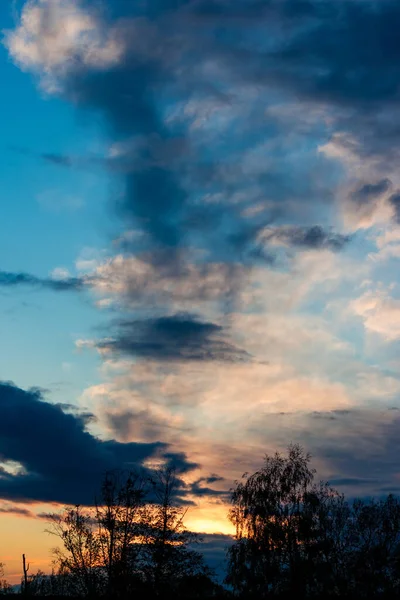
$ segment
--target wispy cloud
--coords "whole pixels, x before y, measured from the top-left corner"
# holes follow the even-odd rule
[[[84,278],[66,277],[56,277],[42,278],[26,273],[17,273],[0,271],[0,287],[10,288],[22,286],[26,286],[47,289],[58,292],[73,291],[79,291],[83,289],[86,283]]]
[[[0,514],[5,514],[22,517],[27,518],[35,518],[35,514],[29,510],[27,509],[16,506],[0,506]]]

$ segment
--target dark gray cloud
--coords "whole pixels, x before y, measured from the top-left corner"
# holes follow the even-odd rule
[[[306,447],[324,466],[323,476],[334,486],[353,496],[379,495],[390,492],[397,493],[398,456],[400,451],[400,419],[392,409],[364,408],[310,413],[311,419],[300,427],[295,438],[302,444],[306,439]]]
[[[305,414],[291,413],[268,415],[269,427],[275,428],[275,442],[281,448],[285,448],[289,442],[298,443],[311,453],[313,465],[317,468],[317,478],[327,482],[350,498],[379,497],[389,493],[399,494],[398,476],[399,470],[398,456],[400,451],[400,421],[398,409],[382,406],[382,397],[377,405],[327,411],[321,410]],[[255,430],[259,436],[263,436],[265,429],[262,419]],[[253,465],[250,470],[257,468],[254,455],[249,463]],[[284,423],[289,418],[291,423]]]
[[[224,478],[217,475],[212,475],[212,476],[200,478],[191,484],[191,493],[195,495],[198,499],[204,496],[211,497],[216,497],[221,499],[227,501],[229,497],[229,492],[227,489],[221,490],[217,490],[209,486],[215,483],[220,483],[226,480]]]
[[[119,0],[105,3],[104,28],[113,27],[124,49],[119,61],[98,69],[81,61],[71,61],[60,89],[65,98],[73,101],[87,115],[101,116],[106,131],[118,152],[108,158],[75,158],[55,152],[38,153],[45,161],[61,166],[100,164],[114,170],[122,187],[114,204],[123,221],[123,229],[140,229],[144,234],[125,246],[127,252],[145,251],[161,270],[168,263],[171,279],[185,278],[185,247],[201,250],[204,262],[243,263],[248,268],[255,264],[274,265],[274,250],[259,246],[257,234],[273,221],[277,226],[294,225],[285,238],[293,247],[338,250],[345,248],[349,239],[318,224],[326,221],[325,209],[332,202],[334,183],[328,168],[325,186],[315,180],[323,177],[324,159],[315,151],[290,158],[292,130],[300,134],[294,145],[307,138],[307,144],[328,139],[335,130],[344,131],[362,143],[360,152],[377,152],[384,156],[399,147],[400,127],[392,114],[398,100],[399,54],[396,25],[400,23],[400,8],[394,0],[365,2],[342,0],[329,4],[318,0],[252,0],[229,2],[218,0],[130,3]],[[275,119],[267,110],[276,90],[284,104],[303,101],[329,106],[332,126],[304,124],[305,116]],[[385,191],[389,183],[385,176],[379,182],[366,184],[354,193],[354,199],[361,202]],[[81,287],[80,279],[57,283],[21,274],[19,282],[59,289]],[[316,226],[298,226],[304,204]],[[253,83],[258,89],[250,98],[241,98],[242,89],[251,91]],[[257,210],[267,197],[268,208]],[[82,2],[91,11],[93,2]],[[195,126],[209,122],[208,128]],[[44,34],[47,21],[43,16]]]
[[[257,81],[261,84],[275,83],[310,98],[323,100],[338,105],[358,106],[362,110],[376,109],[378,102],[397,101],[399,92],[398,87],[400,49],[397,43],[397,29],[400,23],[400,8],[395,0],[363,2],[345,0],[329,3],[312,0],[301,2],[294,0],[281,1],[273,0],[263,2],[255,1],[231,3],[207,1],[196,3],[196,8],[191,15],[191,23],[202,20],[205,27],[212,28],[216,42],[226,40],[218,37],[218,27],[224,22],[231,32],[225,53],[226,65],[244,79]],[[270,29],[275,29],[275,35],[268,46],[262,44],[261,34]],[[251,44],[248,36],[251,25],[255,35],[260,34],[259,38],[253,36]],[[276,29],[277,24],[281,26],[281,30]]]
[[[376,484],[375,483],[374,480],[366,478],[350,477],[340,477],[336,478],[330,478],[329,484],[334,487],[338,486],[357,487],[364,487]]]
[[[267,140],[284,140],[292,125],[267,116],[269,91],[277,89],[286,102],[302,100],[330,104],[334,124],[328,133],[319,125],[315,132],[322,138],[337,127],[365,141],[364,147],[381,147],[383,154],[389,150],[388,136],[377,135],[389,124],[393,132],[393,119],[382,118],[382,110],[392,110],[398,99],[400,53],[397,42],[400,8],[394,0],[363,2],[344,0],[328,3],[317,0],[253,0],[229,2],[218,0],[134,3],[119,0],[107,3],[106,24],[115,28],[124,48],[120,61],[103,68],[93,68],[79,61],[71,61],[63,92],[87,113],[101,115],[112,140],[121,141],[126,172],[121,177],[122,189],[117,208],[127,226],[140,227],[146,234],[141,243],[148,250],[164,249],[165,260],[174,262],[176,249],[190,245],[207,249],[212,260],[260,260],[260,251],[254,248],[256,231],[270,222],[271,214],[253,213],[253,217],[243,217],[244,209],[252,208],[265,196],[282,210],[282,223],[289,214],[297,221],[299,212],[293,217],[293,200],[323,206],[329,201],[329,189],[312,188],[316,169],[304,162],[301,173],[285,162],[281,146],[268,151],[268,167],[260,164],[254,173],[243,167],[243,156]],[[194,136],[189,116],[191,102],[205,108],[204,120],[221,106],[231,110],[230,126],[210,138],[203,131]],[[345,240],[337,236],[323,237],[321,228],[317,226],[304,233],[296,232],[294,243],[301,246],[338,249],[345,245]],[[69,166],[72,162],[68,156],[48,152],[42,157],[55,164]],[[241,101],[239,90],[254,83],[261,92],[246,102]],[[261,188],[257,198],[250,193],[250,186]],[[171,118],[171,106],[177,107],[178,119]],[[213,204],[200,198],[219,197]],[[243,197],[241,203],[231,200],[239,194]],[[370,194],[366,187],[360,194]]]
[[[155,135],[166,144],[176,135],[167,128],[156,106],[157,86],[166,81],[158,61],[151,59],[144,61],[128,51],[123,63],[107,71],[78,71],[72,75],[67,88],[76,92],[81,105],[103,113],[114,136],[146,136]],[[125,192],[119,206],[120,212],[128,219],[141,226],[156,244],[168,247],[175,247],[181,243],[183,235],[182,226],[187,198],[187,193],[171,167],[150,166],[136,173],[127,175],[125,179]],[[147,163],[146,148],[139,158]]]
[[[400,135],[398,108],[399,91],[398,84],[400,72],[399,62],[400,50],[397,41],[397,29],[400,23],[400,6],[395,0],[363,2],[346,0],[330,3],[313,0],[302,3],[292,0],[283,2],[248,3],[247,16],[253,15],[254,30],[260,34],[259,44],[253,35],[254,43],[249,43],[249,30],[246,26],[245,6],[241,18],[232,25],[232,51],[225,52],[227,68],[238,77],[267,86],[274,86],[293,100],[301,99],[328,106],[337,131],[349,133],[361,154],[384,158],[382,168],[388,167],[388,159],[398,158]],[[230,14],[230,5],[216,2],[225,9],[210,16],[212,21],[221,23]],[[269,47],[261,43],[262,34],[273,33]],[[300,3],[304,9],[297,10]],[[265,18],[266,9],[270,14]]]
[[[10,515],[23,517],[28,518],[34,518],[37,516],[36,515],[27,509],[16,506],[13,506],[9,507],[0,507],[0,514],[6,514]]]
[[[319,2],[303,4],[301,11],[297,0],[293,2],[242,3],[208,2],[148,3],[140,7],[119,2],[113,3],[109,10],[126,50],[119,63],[104,69],[92,69],[79,65],[69,75],[65,88],[67,96],[72,96],[83,109],[102,114],[113,139],[131,140],[123,160],[132,162],[132,170],[123,176],[123,193],[118,202],[118,211],[130,226],[140,227],[147,234],[145,243],[151,249],[164,248],[165,259],[174,262],[176,248],[192,244],[206,248],[213,259],[261,259],[260,252],[254,249],[256,231],[270,222],[271,214],[254,213],[251,218],[243,218],[243,211],[258,202],[249,193],[249,176],[241,166],[242,154],[271,136],[275,139],[282,133],[280,126],[265,116],[265,104],[255,101],[248,114],[238,105],[241,118],[234,120],[227,135],[214,138],[211,146],[192,136],[188,129],[189,123],[165,118],[165,109],[171,97],[176,104],[189,102],[194,98],[200,103],[236,105],[235,86],[253,79],[260,86],[275,85],[279,78],[287,89],[286,70],[290,70],[293,86],[302,84],[304,67],[300,60],[312,61],[305,50],[300,52],[298,69],[291,67],[292,57],[290,46],[300,46],[305,25],[309,28],[313,44],[319,28],[331,28],[330,19],[341,18],[337,10],[322,10]],[[304,199],[310,194],[303,181],[292,182],[286,171],[276,172],[269,166],[250,176],[253,182],[277,204],[286,199]],[[268,54],[262,41],[271,26],[270,17],[285,24],[290,35],[283,52],[279,35]],[[323,244],[316,230],[304,236],[297,235],[298,244],[339,248],[343,241],[332,237]],[[219,85],[202,76],[202,68],[212,60],[224,75]],[[199,201],[200,196],[220,196],[217,203]],[[249,26],[258,24],[253,43],[249,43]],[[139,26],[137,20],[118,22],[120,16],[141,18]],[[241,205],[231,200],[240,192],[244,198]],[[180,147],[180,152],[162,151],[163,148]],[[230,35],[221,35],[222,22]],[[278,77],[274,65],[280,64]],[[191,75],[195,67],[198,78]],[[331,59],[326,49],[326,60]]]
[[[333,410],[328,412],[318,411],[313,411],[310,415],[310,417],[314,419],[327,420],[337,420],[341,418],[342,417],[352,414],[352,410],[343,409],[339,409],[337,410]]]
[[[272,232],[268,237],[270,239],[276,239],[281,240],[289,245],[301,248],[316,249],[328,249],[334,251],[341,251],[351,240],[351,236],[332,232],[318,225],[310,227],[299,227],[295,226],[282,228]]]
[[[150,443],[120,443],[113,440],[103,441],[89,433],[85,428],[86,420],[78,415],[67,414],[58,406],[45,402],[38,391],[25,391],[11,384],[1,383],[0,388],[0,456],[5,465],[9,461],[22,465],[20,470],[8,472],[5,468],[0,473],[0,498],[19,502],[42,501],[65,503],[92,503],[105,472],[116,468],[131,469],[140,468],[144,460],[156,455],[161,455],[181,473],[186,472],[196,466],[188,461],[184,454],[170,452],[166,445],[160,442]]]
[[[394,210],[394,218],[397,223],[400,224],[400,192],[397,192],[390,197],[389,201],[392,206],[393,206]]]
[[[34,516],[38,519],[43,520],[47,522],[53,521],[54,517],[54,511],[53,513],[49,512],[41,512],[39,513],[38,513]]]
[[[167,466],[174,469],[178,473],[186,473],[193,469],[199,468],[199,464],[189,461],[186,456],[183,452],[179,452],[171,453],[165,452],[163,455],[167,462]]]
[[[333,3],[323,3],[316,1],[309,3],[310,9],[297,17],[303,19],[305,27],[300,29],[276,56],[289,68],[282,76],[291,80],[291,84],[311,96],[318,97],[341,103],[357,104],[362,108],[372,108],[377,101],[395,101],[399,97],[398,85],[400,49],[397,40],[397,29],[400,24],[400,9],[398,3],[392,0],[384,2],[354,2],[343,0]],[[294,1],[281,4],[294,6]]]
[[[376,200],[380,196],[390,190],[392,184],[390,180],[385,178],[373,183],[366,183],[354,191],[351,195],[351,199],[356,202],[360,204],[369,203]]]
[[[115,432],[116,436],[124,441],[130,439],[134,433],[135,429],[139,424],[141,434],[149,441],[157,439],[168,431],[169,438],[180,437],[182,433],[190,431],[190,427],[179,425],[181,426],[172,425],[166,422],[165,419],[156,418],[154,414],[147,408],[139,410],[129,409],[116,412],[109,412],[106,416],[111,431]]]
[[[83,278],[70,277],[61,279],[46,278],[42,278],[26,273],[17,273],[2,271],[0,271],[0,287],[11,288],[24,286],[29,287],[46,289],[58,292],[73,291],[80,291],[84,288],[85,284],[89,282],[89,279]]]
[[[247,360],[251,357],[245,352],[224,339],[224,332],[223,327],[213,323],[200,321],[191,315],[183,314],[174,315],[144,320],[121,321],[118,325],[117,334],[111,339],[99,343],[99,347],[106,348],[114,352],[161,361],[227,361],[231,362]]]
[[[82,410],[75,405],[67,403],[62,403],[53,403],[53,405],[61,409],[65,414],[71,413],[79,418],[85,425],[89,425],[89,424],[97,421],[97,418],[95,414],[91,412]],[[43,390],[43,391],[39,389],[38,392],[43,395],[47,394],[50,390]]]

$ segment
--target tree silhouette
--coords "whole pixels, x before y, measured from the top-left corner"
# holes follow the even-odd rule
[[[232,490],[229,517],[236,528],[235,540],[228,550],[229,563],[226,581],[240,599],[290,598],[318,600],[333,598],[361,600],[370,598],[389,599],[400,598],[400,500],[392,495],[376,500],[348,500],[325,482],[315,483],[310,455],[297,445],[290,445],[286,455],[278,453],[265,457],[263,467],[251,475],[244,475]],[[62,514],[52,516],[50,532],[59,538],[62,545],[54,550],[56,568],[51,575],[25,572],[27,585],[20,589],[32,596],[69,596],[93,598],[160,598],[227,598],[232,593],[216,584],[196,546],[202,538],[186,529],[184,522],[187,511],[184,501],[185,483],[173,468],[166,466],[155,470],[138,473],[117,471],[106,473],[97,502],[93,507],[67,507]],[[12,593],[12,589],[3,578],[3,567],[0,563],[0,594]]]
[[[101,503],[96,503],[95,518],[98,528],[102,560],[107,572],[107,586],[109,596],[116,597],[126,594],[129,587],[132,574],[135,570],[140,548],[141,525],[143,510],[142,510],[146,487],[146,481],[142,475],[132,472],[116,471],[106,473],[101,490]]]
[[[0,595],[8,595],[12,593],[13,593],[13,591],[12,586],[8,583],[4,577],[4,564],[0,562]]]
[[[393,496],[377,501],[356,500],[351,503],[326,483],[313,484],[314,472],[310,467],[310,456],[299,446],[289,446],[287,457],[280,454],[266,457],[263,468],[250,476],[244,475],[244,482],[237,482],[232,494],[231,521],[236,525],[236,541],[229,550],[229,566],[226,580],[240,595],[260,598],[275,597],[317,598],[337,597],[344,598],[400,597],[400,501]]]
[[[304,453],[300,446],[294,445],[289,447],[287,458],[278,453],[271,457],[266,455],[263,468],[249,477],[245,475],[244,482],[237,482],[232,495],[232,508],[229,516],[236,529],[236,542],[229,551],[229,570],[227,580],[238,591],[257,595],[261,597],[286,591],[296,591],[298,597],[304,594],[307,581],[308,561],[307,551],[310,536],[314,527],[310,508],[305,506],[315,497],[316,491],[313,486],[314,471],[309,466],[310,456]]]
[[[78,506],[74,508],[65,508],[63,515],[52,515],[51,526],[47,531],[60,539],[63,546],[53,549],[54,561],[59,571],[70,575],[70,584],[73,594],[94,597],[102,593],[105,585],[105,575],[102,560],[102,555],[100,541],[92,514]]]
[[[349,582],[350,592],[355,592],[365,597],[370,595],[371,590],[378,594],[400,595],[400,502],[394,496],[390,495],[384,499],[367,503],[360,500],[355,501],[353,505],[350,523],[350,542],[347,547]]]
[[[94,508],[66,508],[63,514],[52,516],[50,532],[58,537],[63,546],[54,550],[55,563],[59,572],[69,584],[70,593],[90,597],[107,596],[111,598],[125,598],[140,593],[161,596],[171,593],[179,596],[184,587],[186,591],[195,584],[202,589],[216,590],[209,571],[205,566],[201,554],[193,549],[192,545],[200,541],[197,535],[187,530],[184,525],[185,509],[177,503],[177,493],[179,486],[183,485],[172,468],[161,468],[148,474],[127,473],[115,471],[106,474],[102,484],[100,497]]]
[[[168,591],[178,591],[179,587],[197,578],[201,577],[211,581],[211,573],[204,564],[202,555],[192,547],[201,541],[198,535],[187,530],[184,524],[184,520],[187,510],[175,502],[180,482],[173,467],[163,467],[153,472],[150,479],[152,499],[146,506],[144,515],[143,542],[143,570],[147,580],[158,594]]]

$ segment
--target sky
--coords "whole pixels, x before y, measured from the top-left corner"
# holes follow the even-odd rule
[[[400,249],[400,43],[400,6],[397,0],[112,0],[11,0],[0,4],[1,141],[0,146],[0,329],[0,557],[12,582],[20,580],[20,555],[25,551],[33,568],[48,569],[54,540],[45,535],[46,515],[67,504],[91,504],[106,469],[148,468],[163,461],[176,467],[182,482],[179,499],[188,505],[187,526],[206,535],[206,553],[213,561],[233,530],[227,518],[229,491],[236,479],[260,466],[264,455],[300,442],[311,454],[319,476],[350,496],[379,496],[400,491],[399,447],[400,419],[400,290],[398,280]]]

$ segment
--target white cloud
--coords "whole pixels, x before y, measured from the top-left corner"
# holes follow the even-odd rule
[[[104,261],[105,252],[106,251],[91,247],[84,247],[80,253],[80,254],[75,262],[75,266],[78,271],[84,274],[93,273]]]
[[[217,364],[213,363],[168,365],[168,369],[156,363],[127,364],[123,372],[115,373],[113,368],[104,383],[87,389],[83,397],[84,406],[96,406],[96,413],[103,422],[106,415],[130,412],[139,416],[129,424],[129,436],[124,423],[124,439],[155,440],[159,430],[163,429],[164,441],[177,443],[177,433],[184,451],[193,443],[227,443],[239,438],[243,444],[250,444],[252,426],[261,422],[265,423],[265,429],[269,431],[268,416],[284,411],[300,413],[350,407],[351,400],[342,384],[315,377],[308,378],[297,374],[288,366],[277,364]],[[150,420],[152,424],[151,433],[148,426]]]
[[[267,312],[263,314],[235,314],[231,319],[232,334],[239,344],[259,360],[289,364],[304,374],[309,373],[317,373],[321,375],[328,372],[332,363],[334,369],[338,360],[352,359],[352,348],[349,343],[336,336],[331,323],[316,315],[306,314]]]
[[[345,227],[354,231],[360,229],[369,229],[375,226],[380,226],[389,223],[392,219],[395,211],[388,201],[388,195],[377,198],[374,202],[357,203],[349,201],[345,196],[342,202],[343,217]]]
[[[383,290],[379,290],[376,292],[368,292],[356,300],[352,304],[352,308],[355,313],[362,318],[366,329],[381,336],[388,341],[392,341],[400,339],[400,300],[390,297],[387,291]]]
[[[400,178],[398,173],[397,164],[393,165],[388,163],[379,153],[365,156],[361,142],[345,131],[335,133],[329,141],[318,148],[323,155],[342,164],[345,170],[345,175],[337,192],[337,198],[340,208],[344,227],[349,231],[354,231],[386,226],[393,220],[395,210],[389,201],[390,196],[395,188],[400,186]],[[362,185],[375,183],[383,179],[389,179],[393,185],[386,190],[369,201],[363,202],[355,202],[351,197],[353,192]]]
[[[93,273],[95,292],[103,297],[122,303],[129,307],[164,307],[168,305],[176,310],[192,311],[194,300],[201,305],[207,303],[215,303],[231,295],[246,275],[246,269],[240,265],[232,266],[221,263],[211,263],[207,265],[185,264],[182,271],[173,272],[168,268],[163,269],[158,265],[137,256],[130,256],[118,255],[99,264]]]
[[[217,318],[228,302],[231,310],[250,310],[259,313],[281,314],[298,307],[312,295],[314,299],[329,297],[345,283],[357,288],[369,274],[370,264],[356,262],[343,254],[320,250],[297,253],[285,270],[265,267],[249,268],[242,264],[212,263],[200,263],[195,261],[195,255],[188,250],[180,269],[163,267],[144,256],[129,256],[121,254],[104,260],[102,253],[87,250],[79,259],[76,266],[91,278],[92,285],[103,306],[122,305],[126,308],[148,311],[167,310],[193,312],[193,309],[207,319]]]
[[[71,276],[69,270],[63,267],[56,267],[51,273],[51,278],[57,280],[65,280],[70,278]]]
[[[5,32],[5,44],[11,56],[22,69],[32,71],[40,76],[47,91],[56,91],[59,79],[72,67],[81,64],[94,68],[102,68],[117,63],[124,51],[115,29],[107,29],[98,14],[83,7],[79,0],[29,0],[23,8],[19,25],[15,30]]]
[[[392,258],[400,258],[400,227],[396,225],[392,225],[381,230],[373,239],[379,251],[368,254],[370,259],[375,262],[384,262]]]

